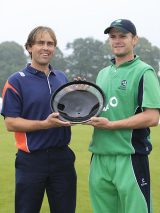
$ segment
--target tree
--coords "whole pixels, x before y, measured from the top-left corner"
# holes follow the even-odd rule
[[[71,52],[66,59],[67,63],[68,75],[71,80],[76,76],[80,75],[80,76],[84,77],[88,80],[94,82],[99,71],[101,69],[104,67],[109,65],[110,63],[111,58],[114,57],[112,54],[108,40],[104,43],[101,42],[92,38],[87,38],[83,39],[81,38],[77,38],[79,39],[75,39],[72,43],[68,43],[67,45],[67,49]],[[138,43],[136,47],[135,48],[135,53],[140,56],[142,60],[151,65],[156,71],[157,73],[159,70],[160,54],[160,50],[157,46],[152,46],[150,42],[146,39],[144,38],[140,38]]]
[[[160,55],[160,49],[158,47],[154,46],[152,46],[150,42],[145,38],[141,37],[139,40],[139,42],[135,48],[135,50],[136,54],[140,56],[142,60],[152,66],[156,71],[157,73],[159,69]]]
[[[64,55],[61,50],[57,47],[56,50],[55,54],[52,60],[51,59],[51,63],[55,69],[60,69],[58,70],[66,71],[67,67],[67,62],[64,56]]]
[[[72,43],[68,43],[66,46],[69,55],[64,55],[62,51],[57,47],[56,51],[51,63],[55,69],[59,69],[65,71],[71,81],[76,76],[80,76],[85,79],[94,83],[98,73],[103,67],[110,65],[110,60],[113,56],[109,45],[108,40],[104,43],[98,40],[89,37],[87,38],[79,38],[75,39]],[[14,42],[4,42],[0,44],[0,90],[1,92],[7,78],[13,73],[23,68],[26,64],[28,60],[27,56],[24,52],[24,48],[18,44]],[[150,42],[147,39],[143,37],[139,39],[139,42],[135,48],[135,53],[140,56],[142,60],[154,67],[155,71],[160,73],[160,67],[159,69],[160,59],[160,50],[157,46],[152,46]]]
[[[7,78],[13,73],[19,70],[25,66],[27,62],[27,59],[25,54],[24,51],[23,47],[18,44],[15,42],[4,42],[0,44],[0,90],[2,93],[2,89]]]
[[[72,78],[76,76],[80,76],[85,78],[90,81],[94,82],[96,77],[99,70],[108,64],[110,57],[107,53],[106,50],[104,43],[101,42],[92,38],[88,38],[82,39],[84,38],[78,38],[73,41],[73,43],[68,43],[67,45],[67,49],[72,53],[67,57],[68,67],[68,68],[70,75],[69,77]]]

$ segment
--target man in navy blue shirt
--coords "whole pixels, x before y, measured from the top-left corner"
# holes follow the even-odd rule
[[[38,26],[30,32],[25,46],[31,57],[31,63],[27,65],[24,69],[11,75],[4,86],[3,93],[3,104],[1,113],[5,119],[5,124],[8,131],[15,132],[16,145],[18,149],[15,162],[16,174],[15,210],[16,213],[39,213],[42,203],[45,191],[47,195],[51,213],[75,213],[76,201],[76,173],[74,165],[75,157],[74,153],[68,146],[71,137],[70,122],[61,121],[58,117],[58,113],[51,113],[50,100],[51,94],[55,92],[60,86],[68,82],[64,72],[53,69],[50,63],[55,51],[57,43],[56,37],[54,32],[51,28],[43,26]]]

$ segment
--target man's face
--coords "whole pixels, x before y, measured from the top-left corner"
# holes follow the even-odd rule
[[[136,36],[134,36],[130,33],[124,33],[119,30],[115,28],[112,28],[109,33],[109,41],[113,54],[118,57],[123,57],[128,56],[133,54],[133,49],[137,42],[138,37]]]
[[[31,53],[32,57],[32,66],[38,69],[42,66],[43,67],[48,67],[48,65],[51,59],[52,58],[55,51],[55,46],[54,41],[51,37],[48,32],[43,32],[42,34],[38,34],[36,37],[35,42],[32,46],[28,48],[28,51]]]

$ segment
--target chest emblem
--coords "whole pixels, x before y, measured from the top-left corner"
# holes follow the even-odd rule
[[[119,89],[126,90],[127,85],[127,81],[126,80],[122,80],[120,84]]]

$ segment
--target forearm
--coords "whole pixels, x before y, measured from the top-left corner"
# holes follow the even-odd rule
[[[60,113],[52,113],[44,120],[30,120],[19,117],[15,118],[11,117],[6,117],[5,119],[5,123],[8,131],[19,132],[17,131],[24,132],[28,132],[40,130],[45,129],[54,128],[64,126],[71,126],[71,123],[69,122],[63,121],[58,118],[59,114]]]
[[[150,127],[158,125],[159,119],[159,114],[158,110],[155,110],[149,111],[148,110],[141,113],[135,115],[131,117],[122,120],[114,121],[113,121],[109,124],[111,125],[111,129],[138,129],[143,128]]]
[[[14,132],[18,131],[19,132],[28,132],[44,129],[48,128],[47,127],[45,123],[45,121],[35,120],[31,120],[20,118],[21,117],[13,118],[8,117],[6,118],[5,119],[5,124],[8,131],[12,131]]]
[[[150,127],[158,125],[159,119],[159,110],[155,109],[146,109],[145,111],[127,118],[121,120],[111,121],[106,118],[102,117],[92,117],[88,123],[96,128],[105,129],[115,130],[118,129],[138,129],[143,128]]]

